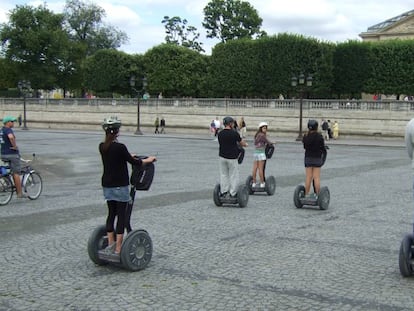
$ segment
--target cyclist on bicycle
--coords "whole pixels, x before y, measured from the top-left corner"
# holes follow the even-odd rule
[[[5,116],[3,119],[3,126],[1,130],[0,136],[1,152],[1,156],[2,160],[10,163],[10,170],[13,177],[14,184],[16,188],[17,198],[24,198],[28,195],[22,191],[21,180],[20,176],[21,170],[21,163],[19,151],[16,141],[15,135],[12,129],[14,123],[17,119],[12,116]]]
[[[101,179],[104,197],[107,202],[108,210],[108,214],[106,222],[106,227],[108,239],[108,247],[106,251],[114,254],[119,258],[121,249],[125,227],[125,214],[128,203],[131,199],[129,191],[129,176],[127,163],[138,165],[155,162],[156,158],[151,156],[141,160],[134,157],[128,150],[126,146],[118,141],[119,130],[121,126],[121,121],[115,117],[105,119],[102,126],[105,132],[105,140],[99,144],[99,151],[101,155],[103,164],[103,174]],[[116,231],[114,227],[115,218],[117,218]],[[116,233],[116,243],[115,240],[115,231]]]

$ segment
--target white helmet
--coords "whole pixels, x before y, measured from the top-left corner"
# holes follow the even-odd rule
[[[258,127],[259,129],[265,126],[268,127],[268,123],[264,122],[260,122]]]
[[[112,116],[108,118],[105,118],[103,123],[102,126],[105,131],[105,132],[109,133],[114,134],[118,132],[120,127],[121,127],[121,120],[119,120],[116,116]]]

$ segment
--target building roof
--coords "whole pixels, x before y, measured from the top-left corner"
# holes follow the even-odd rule
[[[373,33],[378,32],[387,28],[406,18],[411,16],[414,15],[414,10],[411,10],[404,13],[377,24],[369,27],[366,33]]]

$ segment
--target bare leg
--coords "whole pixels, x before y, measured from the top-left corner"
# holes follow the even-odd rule
[[[265,161],[263,159],[262,161],[258,161],[259,174],[260,182],[263,183],[265,182],[264,173],[264,165]]]
[[[118,254],[121,252],[121,248],[123,240],[123,234],[117,234],[116,237],[116,244],[115,253],[119,253]]]
[[[320,190],[320,174],[321,168],[319,167],[314,167],[312,171],[312,177],[314,182],[315,192],[315,193],[319,194]]]
[[[258,161],[254,161],[252,173],[253,183],[256,183],[256,178],[258,167]]]
[[[112,245],[115,241],[115,239],[114,232],[107,232],[108,242],[108,246]]]
[[[313,168],[311,167],[306,167],[305,169],[306,173],[305,186],[305,195],[309,194],[310,190],[310,188],[312,180],[313,173]]]
[[[22,194],[22,188],[20,176],[19,174],[13,174],[13,178],[16,189],[17,196],[21,196]]]

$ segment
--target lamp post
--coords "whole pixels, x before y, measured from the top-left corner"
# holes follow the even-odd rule
[[[291,79],[291,83],[292,87],[296,87],[299,86],[300,88],[299,93],[300,91],[300,104],[299,125],[299,129],[298,136],[295,141],[302,141],[303,136],[302,129],[303,108],[303,97],[304,95],[305,87],[311,87],[312,85],[312,77],[313,76],[309,75],[305,78],[305,74],[301,73],[298,78],[294,75]]]
[[[21,129],[25,130],[28,130],[26,120],[26,99],[27,95],[31,89],[31,82],[27,80],[22,80],[18,82],[18,88],[23,95],[24,100],[23,105],[23,128]]]
[[[130,85],[133,90],[137,93],[137,126],[136,130],[134,134],[137,135],[143,135],[143,134],[140,128],[140,99],[141,91],[137,90],[135,87],[136,82],[136,78],[135,76],[131,76],[130,79]],[[145,90],[147,86],[147,80],[145,76],[142,79],[142,91],[146,91]]]

